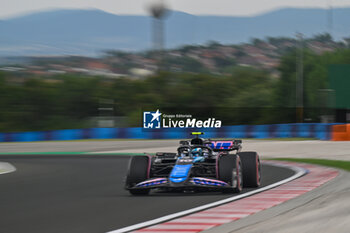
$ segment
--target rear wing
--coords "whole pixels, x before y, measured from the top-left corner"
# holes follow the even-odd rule
[[[240,151],[241,147],[242,149],[241,143],[242,145],[242,140],[218,140],[216,141],[210,141],[206,143],[204,144],[206,144],[214,150],[212,151],[231,151],[235,150]]]

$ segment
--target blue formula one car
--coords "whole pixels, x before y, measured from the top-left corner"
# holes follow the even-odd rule
[[[242,140],[213,140],[200,138],[201,133],[191,133],[196,136],[191,140],[181,141],[176,153],[156,153],[156,155],[133,156],[130,160],[129,167],[127,172],[125,188],[133,195],[148,195],[151,189],[162,189],[168,191],[206,191],[210,190],[219,191],[226,193],[237,193],[242,191],[243,187],[259,187],[261,179],[261,168],[259,156],[256,152],[241,152],[242,146]]]

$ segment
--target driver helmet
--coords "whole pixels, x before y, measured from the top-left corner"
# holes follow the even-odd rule
[[[202,156],[202,148],[194,148],[194,150],[193,148],[191,152],[194,157],[201,156]]]

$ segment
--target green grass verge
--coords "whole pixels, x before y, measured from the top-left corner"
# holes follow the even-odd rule
[[[338,160],[319,159],[300,158],[277,158],[275,159],[270,159],[273,160],[287,161],[296,162],[307,163],[320,165],[337,168],[342,169],[348,171],[350,171],[350,161]]]

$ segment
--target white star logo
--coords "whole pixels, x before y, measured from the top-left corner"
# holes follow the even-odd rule
[[[151,114],[153,117],[151,121],[152,122],[155,120],[159,121],[159,117],[160,117],[162,113],[159,113],[159,108],[156,112]]]

